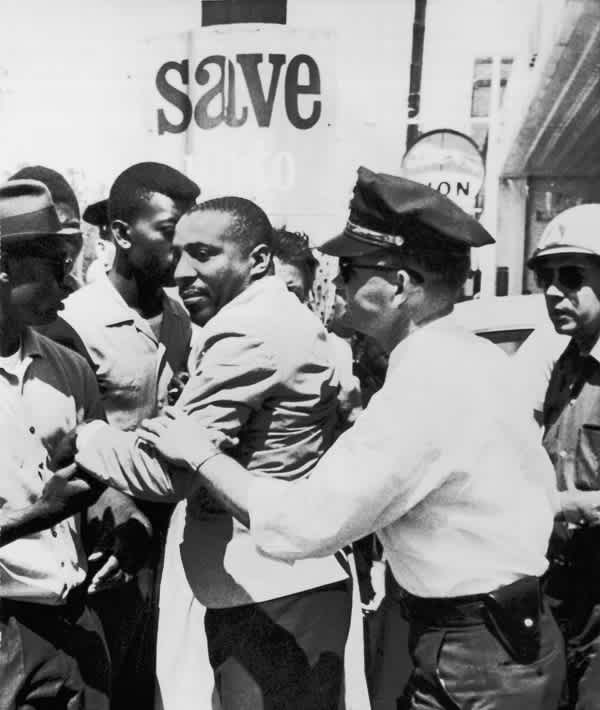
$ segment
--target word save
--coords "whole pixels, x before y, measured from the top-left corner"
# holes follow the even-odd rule
[[[309,105],[309,111],[302,115],[300,109],[300,96],[321,97],[321,79],[318,64],[309,54],[299,54],[291,58],[288,64],[286,54],[268,54],[268,61],[271,66],[271,76],[267,86],[263,85],[258,66],[265,61],[263,53],[240,53],[235,56],[235,62],[222,55],[210,55],[201,60],[195,70],[193,78],[197,85],[206,89],[193,107],[189,94],[169,82],[169,72],[178,74],[181,85],[190,86],[190,71],[189,60],[169,61],[162,65],[156,74],[156,87],[160,95],[182,113],[179,122],[171,122],[162,108],[157,111],[158,133],[180,133],[186,130],[193,119],[199,128],[209,130],[223,124],[233,128],[244,126],[252,109],[259,127],[269,127],[280,86],[280,80],[283,73],[283,99],[288,120],[296,129],[305,130],[312,128],[320,119],[322,107],[321,98],[315,98]],[[251,106],[239,104],[236,83],[245,82]],[[209,107],[214,101],[221,110],[215,113],[209,112]]]

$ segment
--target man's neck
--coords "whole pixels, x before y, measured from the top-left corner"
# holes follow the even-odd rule
[[[108,277],[114,287],[129,307],[136,311],[144,318],[149,318],[154,317],[161,313],[163,309],[163,292],[161,287],[141,282],[137,279],[133,273],[126,273],[114,267],[109,271]]]
[[[409,320],[398,324],[387,333],[377,338],[380,345],[389,353],[401,342],[414,332],[422,328],[431,323],[447,316],[452,312],[453,304],[444,304],[444,306],[435,310],[413,314]]]

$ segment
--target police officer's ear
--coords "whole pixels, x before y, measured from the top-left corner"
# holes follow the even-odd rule
[[[132,245],[130,237],[131,228],[127,223],[119,219],[114,219],[111,224],[111,231],[114,242],[121,250],[128,250]]]
[[[266,244],[259,244],[254,247],[250,253],[251,267],[250,275],[254,278],[259,278],[269,273],[271,269],[271,252],[269,248]]]
[[[396,289],[395,300],[398,306],[399,305],[407,301],[411,295],[415,293],[417,289],[420,289],[420,284],[423,282],[418,279],[416,274],[404,269],[400,269],[395,273]]]

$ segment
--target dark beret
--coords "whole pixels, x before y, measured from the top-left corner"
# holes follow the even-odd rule
[[[104,199],[87,206],[83,213],[83,220],[88,223],[98,227],[102,227],[109,224],[108,205],[108,199]]]
[[[319,247],[324,253],[336,256],[355,256],[386,247],[398,248],[408,239],[418,242],[418,236],[422,234],[447,241],[449,246],[479,247],[495,241],[477,220],[466,213],[451,200],[425,185],[400,177],[371,171],[361,166],[358,171],[358,178],[350,205],[350,214],[344,231]]]

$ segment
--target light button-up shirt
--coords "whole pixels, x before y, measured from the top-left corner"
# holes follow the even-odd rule
[[[103,414],[96,382],[89,367],[82,358],[28,329],[23,344],[22,357],[13,364],[0,367],[0,429],[3,435],[0,450],[0,504],[15,509],[27,507],[41,495],[44,486],[53,474],[47,467],[47,462],[60,438],[86,419],[101,418]],[[79,516],[74,516],[42,532],[27,536],[0,548],[0,597],[50,604],[62,604],[69,592],[85,580],[87,564],[80,538]]]
[[[497,347],[459,328],[450,316],[431,323],[408,336],[392,351],[386,381],[351,430],[342,435],[305,479],[292,483],[257,478],[251,486],[249,500],[251,534],[258,547],[266,554],[289,560],[329,553],[373,531],[379,534],[396,581],[412,594],[423,597],[447,597],[484,593],[528,575],[541,575],[548,565],[545,556],[557,501],[552,466],[539,441],[539,433],[505,355]]]

